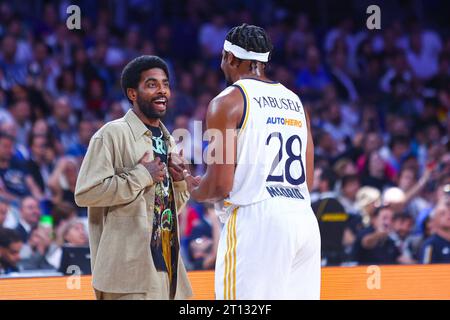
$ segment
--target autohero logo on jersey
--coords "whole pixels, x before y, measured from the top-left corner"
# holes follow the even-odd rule
[[[295,111],[301,113],[299,114],[303,114],[303,109],[301,105],[298,101],[294,101],[288,98],[278,98],[266,96],[263,96],[259,97],[253,97],[253,98],[258,104],[260,108],[264,108],[268,107],[282,109],[287,109]]]
[[[295,119],[286,118],[280,117],[268,117],[266,123],[267,124],[279,124],[289,126],[293,126],[301,128],[302,126],[302,121]]]

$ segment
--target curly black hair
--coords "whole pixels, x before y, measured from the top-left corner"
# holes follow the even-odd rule
[[[270,38],[263,28],[253,25],[244,24],[234,27],[227,33],[226,40],[233,44],[243,48],[248,51],[251,51],[260,53],[271,52],[273,48]],[[270,54],[269,57],[270,60]]]
[[[156,68],[160,68],[166,73],[168,80],[169,78],[168,66],[164,60],[157,56],[144,55],[136,58],[129,62],[124,68],[121,75],[121,86],[124,93],[128,100],[132,103],[132,101],[128,98],[127,93],[127,89],[130,88],[137,89],[140,79],[142,72],[151,69]]]

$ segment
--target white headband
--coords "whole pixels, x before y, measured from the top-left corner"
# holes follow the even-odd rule
[[[250,60],[256,60],[262,62],[268,62],[268,60],[270,52],[263,53],[259,53],[251,51],[248,51],[241,47],[233,44],[225,39],[224,44],[224,50],[233,53],[234,56],[241,59]]]

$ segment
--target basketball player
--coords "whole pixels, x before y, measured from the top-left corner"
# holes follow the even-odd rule
[[[208,129],[217,129],[224,138],[231,129],[237,133],[232,139],[224,139],[223,144],[217,136],[213,142],[216,154],[221,152],[233,161],[209,164],[203,177],[192,177],[186,169],[184,173],[192,199],[202,202],[220,202],[225,211],[222,217],[226,223],[222,231],[218,249],[215,274],[215,293],[217,299],[320,299],[320,236],[317,220],[311,208],[309,191],[313,182],[313,160],[314,148],[308,119],[299,97],[280,83],[268,79],[264,72],[272,50],[272,44],[266,32],[260,27],[244,24],[233,28],[227,33],[222,56],[221,67],[227,81],[232,84],[210,102],[206,120]]]

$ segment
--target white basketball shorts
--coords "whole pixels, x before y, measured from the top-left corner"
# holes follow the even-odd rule
[[[317,220],[310,206],[296,200],[281,198],[272,198],[251,205],[234,208],[228,217],[221,234],[218,249],[215,272],[215,289],[216,299],[267,299],[271,300],[280,299],[320,299],[320,279],[321,273],[320,234]]]

